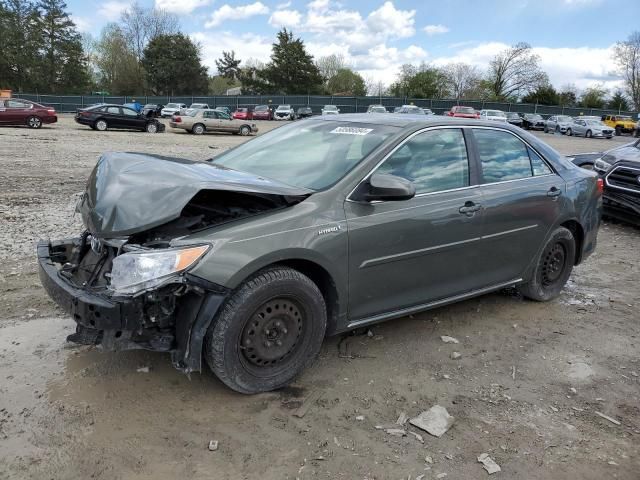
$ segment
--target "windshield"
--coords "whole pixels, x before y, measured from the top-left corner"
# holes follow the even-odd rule
[[[173,103],[168,103],[165,108],[180,108],[179,104]]]
[[[529,119],[536,120],[540,120],[543,118],[540,115],[532,114],[530,116],[529,114]]]
[[[473,108],[469,107],[458,107],[456,110],[457,113],[472,114],[476,113],[475,112],[475,110]]]
[[[602,121],[594,120],[585,120],[586,124],[591,125],[599,126],[603,126],[605,125],[600,122]]]
[[[375,148],[397,131],[397,127],[382,125],[320,121],[306,121],[275,129],[216,157],[212,162],[229,168],[275,179],[287,184],[317,190],[324,189],[336,183]]]
[[[505,115],[502,111],[498,111],[491,110],[487,111],[487,113],[488,116],[504,117]]]
[[[508,113],[507,116],[510,118],[519,118],[519,114],[514,112],[510,112],[512,113]]]
[[[290,110],[290,105],[281,105],[279,106],[278,106],[277,110]]]
[[[333,105],[325,105],[324,109],[327,110],[337,110],[337,107]]]
[[[268,110],[268,107],[265,105],[259,105],[254,108],[254,111],[264,111]]]
[[[571,122],[573,121],[572,117],[568,116],[558,116],[557,118],[557,122]]]
[[[372,112],[379,113],[386,113],[386,109],[383,107],[373,107],[370,109]]]
[[[196,117],[199,112],[199,110],[197,109],[188,109],[185,111],[185,115],[193,117]]]

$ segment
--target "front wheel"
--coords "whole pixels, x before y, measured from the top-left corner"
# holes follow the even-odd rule
[[[158,129],[158,127],[157,123],[153,122],[149,122],[146,126],[146,132],[149,133],[157,133]]]
[[[29,128],[38,129],[40,129],[42,125],[42,121],[39,117],[33,116],[32,116],[27,119],[27,124]]]
[[[622,131],[621,127],[617,126],[616,128],[615,126],[615,136],[621,136],[622,132]]]
[[[548,301],[558,296],[569,278],[573,267],[576,250],[575,240],[571,231],[563,227],[558,227],[553,233],[540,254],[531,278],[529,282],[518,286],[519,291],[527,298],[537,301]]]
[[[559,126],[556,126],[555,131],[556,134],[561,134],[561,131]]]
[[[590,138],[592,137],[592,133],[591,130],[587,130],[586,134],[585,132],[585,136],[586,138]]]
[[[327,317],[324,299],[316,284],[303,274],[290,268],[276,266],[259,272],[241,285],[229,298],[209,328],[205,340],[204,356],[209,366],[220,380],[235,391],[248,394],[270,391],[287,385],[313,361],[320,350],[326,329]]]
[[[241,127],[239,133],[243,136],[248,136],[251,132],[251,130],[249,126],[244,125],[244,126]]]
[[[572,136],[573,134],[572,130],[570,129],[572,128],[568,128],[566,131],[566,135],[568,136]]]

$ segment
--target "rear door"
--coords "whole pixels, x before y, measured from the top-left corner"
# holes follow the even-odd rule
[[[220,121],[218,118],[218,112],[208,110],[202,112],[202,120],[205,126],[206,130],[211,131],[218,131],[220,128]]]
[[[32,109],[33,105],[31,103],[16,99],[5,100],[5,107],[6,109],[4,118],[6,123],[15,124],[26,124],[27,117],[33,113]]]
[[[520,278],[541,247],[547,235],[561,212],[565,187],[564,180],[554,172],[538,153],[513,132],[487,127],[476,127],[472,129],[477,154],[481,168],[482,193],[484,210],[484,226],[481,245],[478,250],[481,266],[489,283],[494,284],[509,282]]]
[[[109,128],[126,128],[125,124],[122,117],[121,108],[117,106],[108,106],[103,109],[103,115],[108,124]]]
[[[405,201],[371,202],[345,201],[345,210],[349,233],[349,314],[352,321],[362,320],[375,315],[419,305],[486,286],[482,273],[478,268],[478,257],[476,249],[480,241],[482,226],[482,202],[480,188],[474,180],[478,175],[469,162],[463,128],[437,128],[423,131],[412,136],[400,146],[376,169],[375,173],[391,174],[410,180],[416,188],[416,197]]]

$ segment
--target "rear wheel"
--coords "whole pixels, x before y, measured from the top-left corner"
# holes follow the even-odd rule
[[[203,124],[195,124],[192,128],[191,130],[193,134],[200,135],[201,135],[205,132],[205,128]]]
[[[41,128],[42,124],[42,122],[40,118],[35,116],[32,116],[27,119],[27,124],[29,128],[37,129]]]
[[[615,134],[616,136],[620,136],[622,134],[622,130],[620,126],[616,126],[615,129]]]
[[[227,301],[209,328],[206,336],[204,353],[207,363],[220,380],[235,391],[249,394],[273,390],[287,385],[314,360],[320,349],[326,330],[326,306],[320,290],[310,279],[298,271],[285,267],[272,267],[256,274],[240,286]]]
[[[528,283],[519,285],[518,288],[522,295],[530,299],[538,301],[548,301],[558,296],[570,276],[574,262],[576,250],[575,240],[571,231],[563,227],[558,227],[552,234],[542,251],[539,257],[531,279]]]
[[[567,136],[572,136],[573,132],[572,132],[571,128],[567,128],[566,133]]]
[[[592,136],[592,132],[591,130],[587,130],[585,134],[586,139],[587,138],[591,138]]]
[[[243,136],[248,136],[251,132],[250,126],[244,125],[240,128],[239,134]]]
[[[561,134],[561,131],[559,126],[556,126],[555,131],[556,134]]]
[[[107,123],[104,119],[100,119],[96,121],[94,125],[96,130],[101,131],[106,131],[108,126]]]

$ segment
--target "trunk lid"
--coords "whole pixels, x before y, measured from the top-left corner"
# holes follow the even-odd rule
[[[121,237],[145,231],[177,219],[186,205],[201,191],[216,191],[278,196],[295,203],[312,194],[312,190],[288,185],[272,179],[230,169],[210,163],[136,153],[106,153],[100,158],[90,176],[84,193],[76,208],[81,215],[85,225],[92,235],[101,238]]]

